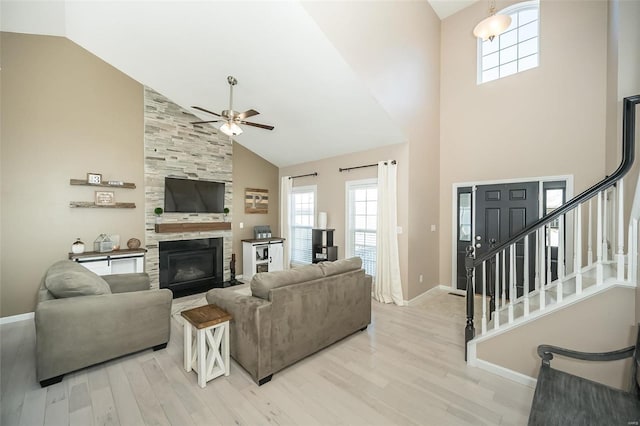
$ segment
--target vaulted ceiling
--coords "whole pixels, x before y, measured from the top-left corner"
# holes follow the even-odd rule
[[[141,83],[151,87],[205,120],[213,117],[189,108],[193,104],[217,112],[228,108],[229,95],[226,77],[231,74],[239,80],[234,92],[234,109],[241,111],[252,108],[262,113],[249,120],[276,126],[270,131],[244,126],[244,133],[234,139],[274,164],[281,167],[405,141],[405,135],[328,40],[313,19],[299,2],[243,1],[152,2],[98,1],[30,1],[2,0],[2,31],[65,36]],[[430,0],[441,19],[475,0]]]

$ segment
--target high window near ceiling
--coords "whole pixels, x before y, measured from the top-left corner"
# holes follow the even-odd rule
[[[358,256],[362,259],[363,267],[368,275],[375,276],[376,272],[377,220],[377,179],[368,179],[366,180],[350,181],[346,183],[347,201],[347,224],[346,247],[346,257]]]
[[[478,84],[484,83],[537,67],[539,63],[539,1],[528,1],[519,3],[497,12],[499,14],[511,16],[512,20],[510,27],[492,41],[488,40],[484,41],[478,39]]]
[[[316,204],[316,185],[308,186],[293,187],[291,192],[290,221],[290,231],[291,263],[306,264],[312,263],[312,230],[314,223]]]

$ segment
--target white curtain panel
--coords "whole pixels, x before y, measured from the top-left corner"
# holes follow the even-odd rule
[[[394,303],[400,306],[404,305],[399,264],[397,233],[397,165],[389,161],[380,161],[378,167],[377,238],[376,275],[374,282],[374,298],[378,301],[384,303]]]
[[[291,242],[289,234],[290,228],[290,209],[291,203],[292,179],[288,176],[281,177],[280,200],[280,231],[281,237],[285,239],[284,245],[283,264],[284,269],[290,269],[290,250]]]

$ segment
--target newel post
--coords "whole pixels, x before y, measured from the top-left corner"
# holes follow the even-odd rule
[[[468,349],[467,344],[475,337],[474,316],[474,291],[473,284],[474,262],[475,259],[474,254],[474,248],[470,244],[466,250],[465,264],[466,274],[466,299],[467,315],[465,331],[465,362],[467,359],[467,355]]]

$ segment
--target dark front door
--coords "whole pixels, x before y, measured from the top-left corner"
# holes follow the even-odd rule
[[[538,194],[539,182],[524,182],[520,183],[482,185],[476,186],[475,207],[475,229],[473,235],[466,231],[471,219],[471,187],[458,188],[457,255],[457,288],[466,290],[466,272],[464,266],[465,249],[469,244],[474,244],[476,258],[488,252],[494,243],[495,247],[539,218]],[[503,281],[509,282],[503,279],[502,263],[506,260],[504,276],[509,278],[510,250],[506,250],[505,255],[500,256],[498,267],[498,275],[495,274],[495,257],[487,262],[487,277],[483,276],[481,266],[475,272],[477,293],[481,293],[484,280],[495,289],[496,279],[498,283],[498,291],[502,294]],[[524,279],[524,241],[516,243],[515,259],[516,267],[516,284],[518,295],[522,295]],[[535,233],[529,237],[529,290],[535,287]]]
[[[476,194],[476,226],[474,238],[474,244],[476,248],[476,258],[488,253],[493,244],[498,245],[506,241],[528,225],[536,221],[539,217],[538,182],[516,183],[478,186]],[[487,277],[483,277],[481,268],[476,269],[476,290],[480,292],[484,278],[495,290],[495,283],[498,282],[498,290],[501,295],[504,289],[509,298],[509,285],[511,248],[501,253],[498,265],[498,273],[496,277],[495,256],[487,265]],[[515,280],[517,291],[517,297],[523,294],[524,272],[524,240],[515,243],[515,257],[516,271]],[[529,237],[528,275],[529,291],[535,287],[535,233]]]

